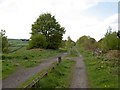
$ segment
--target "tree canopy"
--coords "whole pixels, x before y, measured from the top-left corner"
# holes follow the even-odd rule
[[[66,49],[68,50],[74,46],[75,44],[75,43],[70,37],[69,35],[66,42]]]
[[[77,47],[81,47],[85,49],[94,50],[96,41],[93,37],[92,39],[90,36],[83,35],[85,36],[80,37],[77,41],[76,43]]]
[[[49,49],[58,49],[61,43],[63,34],[65,33],[65,31],[64,27],[60,27],[62,26],[56,21],[55,16],[53,16],[49,13],[45,13],[45,14],[40,15],[38,19],[33,23],[35,24],[32,24],[32,34],[31,32],[32,36],[30,37],[34,37],[33,36],[37,34],[41,34],[45,36],[47,44],[46,48]],[[32,38],[30,39],[33,40]],[[41,45],[40,43],[39,45]]]
[[[88,50],[92,50],[92,51],[98,48],[102,50],[103,52],[107,52],[109,50],[120,50],[120,38],[119,37],[120,31],[116,32],[114,32],[116,31],[112,32],[112,28],[110,26],[107,30],[107,31],[104,37],[102,38],[97,42],[95,39],[88,36],[85,36],[85,35],[81,37],[77,40],[76,45],[78,48],[82,48]]]

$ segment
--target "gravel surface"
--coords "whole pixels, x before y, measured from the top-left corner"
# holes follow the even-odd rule
[[[81,56],[79,52],[76,48],[77,47],[74,47],[77,52],[79,57],[74,58],[74,59],[76,62],[75,69],[74,67],[73,77],[71,85],[71,88],[88,88],[88,83],[87,80],[88,82],[86,74],[86,69],[84,63],[83,57]]]
[[[44,69],[45,69],[51,65],[55,60],[56,62],[57,57],[60,56],[64,57],[66,54],[67,53],[63,53],[61,54],[60,54],[56,56],[50,58],[43,61],[42,63],[35,67],[23,69],[22,68],[18,70],[14,73],[12,74],[7,78],[3,80],[2,81],[2,88],[15,88],[20,85],[20,84],[24,82],[28,79],[31,78],[31,77]]]
[[[73,77],[71,85],[71,88],[87,88],[88,87],[87,83],[87,79],[86,75],[85,66],[83,60],[83,58],[82,57],[78,57],[73,59],[77,62],[76,63],[74,70]]]

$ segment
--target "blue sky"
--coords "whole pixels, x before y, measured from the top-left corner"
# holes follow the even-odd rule
[[[92,7],[85,10],[82,14],[84,15],[95,16],[99,17],[100,20],[102,20],[116,13],[118,13],[118,3],[116,2],[99,2],[98,4]]]
[[[66,32],[64,36],[63,35],[63,39],[67,39],[68,35],[69,36],[75,41],[80,37],[84,35],[88,35],[96,39],[97,40],[101,39],[105,34],[107,30],[107,29],[110,25],[113,29],[113,31],[117,31],[118,25],[118,0],[0,0],[0,29],[4,29],[6,30],[6,34],[8,37],[9,38],[19,38],[17,39],[25,38],[29,39],[31,35],[30,34],[31,30],[31,26],[36,20],[39,16],[40,14],[48,12],[55,16],[56,20],[61,24],[61,26],[65,27]]]

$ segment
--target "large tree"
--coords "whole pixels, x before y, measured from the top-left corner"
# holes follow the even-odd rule
[[[45,13],[45,14],[40,15],[38,19],[33,23],[35,24],[32,24],[32,34],[31,32],[32,36],[33,36],[37,34],[43,34],[46,38],[47,44],[47,48],[50,49],[58,49],[61,43],[63,34],[65,33],[65,31],[64,27],[60,27],[62,26],[56,21],[55,16],[53,16],[49,13]]]

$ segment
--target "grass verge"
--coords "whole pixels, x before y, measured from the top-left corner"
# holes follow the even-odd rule
[[[83,56],[84,57],[87,71],[89,83],[89,86],[92,88],[118,88],[118,66],[116,62],[115,64],[116,60],[117,59],[112,60],[106,59],[106,58],[102,56],[98,58],[94,56],[90,53],[86,52],[82,52]]]
[[[46,72],[46,71],[50,72],[52,69],[52,67],[56,65],[56,62],[53,62],[50,66],[45,69],[44,69],[30,78],[18,86],[18,88],[24,88],[31,84],[33,81],[39,78],[39,79],[44,76],[44,75]]]
[[[43,78],[37,83],[36,88],[69,88],[70,86],[71,79],[72,75],[72,70],[73,72],[72,68],[74,67],[75,63],[75,61],[71,60],[63,60],[56,68],[49,73],[47,74],[49,75]]]
[[[72,70],[75,64],[75,61],[71,60],[63,60],[60,64],[55,66],[55,69],[53,69],[49,70],[48,75],[43,77],[41,80],[36,83],[35,88],[69,88],[72,75],[71,72],[72,74]],[[26,81],[17,87],[19,88],[23,88],[27,86],[29,84],[35,79],[41,76],[42,76],[42,75],[46,70],[44,70],[35,75],[31,78]],[[49,69],[50,68],[49,66],[47,70]],[[54,63],[53,63],[54,65],[56,64]]]

